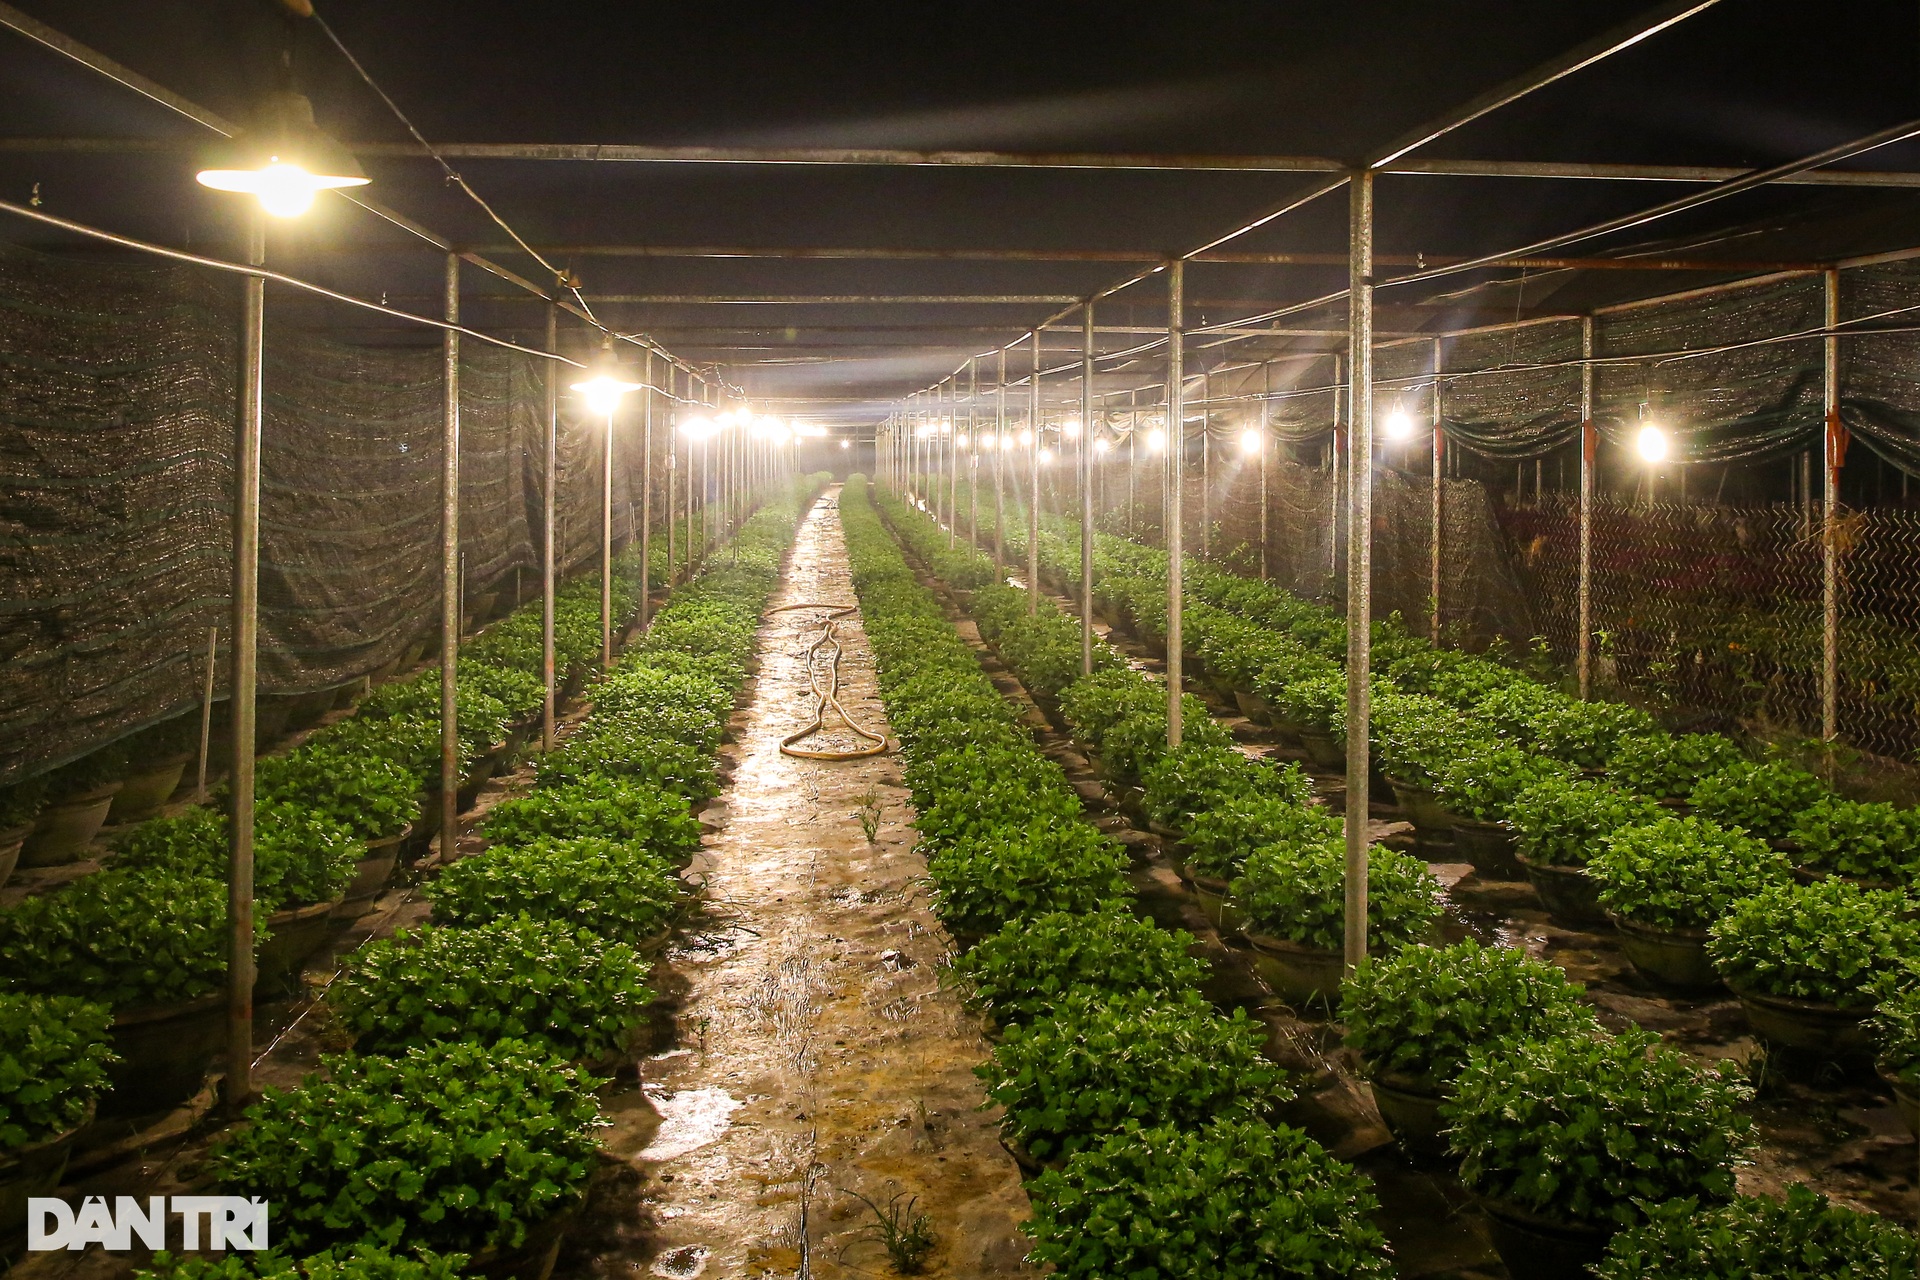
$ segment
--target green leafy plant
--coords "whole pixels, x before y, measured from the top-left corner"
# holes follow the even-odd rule
[[[521,915],[576,925],[610,939],[642,941],[657,937],[676,922],[688,900],[687,888],[666,862],[639,845],[593,837],[537,840],[524,845],[497,846],[452,864],[425,887],[437,921],[470,927]]]
[[[1787,834],[1799,847],[1803,864],[1839,875],[1907,883],[1920,871],[1920,811],[1896,808],[1888,804],[1856,802],[1825,795],[1794,816]]]
[[[269,1088],[246,1112],[246,1124],[213,1151],[209,1162],[221,1191],[262,1197],[274,1206],[274,1234],[287,1249],[300,1250],[357,1242],[459,1251],[519,1247],[531,1226],[579,1202],[594,1165],[598,1121],[593,1079],[549,1053],[518,1042],[447,1042],[411,1049],[396,1057],[341,1055],[322,1059],[323,1073],[288,1091]]]
[[[1499,745],[1479,750],[1466,749],[1440,764],[1432,773],[1435,792],[1449,811],[1464,818],[1491,823],[1506,822],[1517,799],[1528,789],[1549,778],[1573,780],[1573,767],[1531,749],[1510,745]]]
[[[1744,759],[1737,745],[1721,735],[1652,733],[1623,738],[1617,744],[1607,766],[1611,778],[1619,784],[1657,799],[1684,799],[1702,779]]]
[[[1342,821],[1322,808],[1299,803],[1286,796],[1244,795],[1227,798],[1190,819],[1183,841],[1188,869],[1197,875],[1230,880],[1239,875],[1252,851],[1268,844],[1299,846],[1340,837]]]
[[[1447,766],[1464,756],[1485,753],[1499,744],[1489,729],[1438,698],[1385,689],[1376,695],[1372,731],[1382,767],[1390,777],[1419,786],[1431,786]]]
[[[1125,877],[1126,859],[1119,846],[1085,823],[1052,821],[1004,828],[995,837],[957,842],[934,853],[927,865],[936,890],[936,910],[945,924],[958,933],[979,937],[996,932],[1010,920],[1055,911],[1090,911],[1131,894]]]
[[[457,1280],[468,1260],[464,1253],[438,1254],[425,1249],[412,1254],[394,1253],[377,1244],[362,1241],[297,1259],[275,1250],[175,1256],[164,1251],[156,1253],[149,1268],[135,1271],[135,1280]]]
[[[1637,924],[1663,930],[1704,929],[1722,917],[1736,901],[1790,880],[1792,867],[1787,857],[1745,834],[1696,817],[1684,817],[1625,828],[1608,837],[1588,867],[1601,881],[1599,900],[1607,910]]]
[[[1532,959],[1513,947],[1485,947],[1470,939],[1449,947],[1406,946],[1389,956],[1365,960],[1343,986],[1339,1020],[1347,1027],[1346,1043],[1359,1054],[1369,1074],[1408,1077],[1436,1090],[1447,1089],[1473,1051],[1506,1041],[1597,1030],[1592,1009],[1581,1001],[1583,987],[1568,982],[1557,965]]]
[[[73,1130],[85,1120],[91,1102],[110,1083],[107,1069],[117,1058],[108,1039],[113,1013],[105,1006],[69,996],[0,992],[0,1160],[21,1148]]]
[[[380,754],[348,750],[323,742],[306,744],[285,756],[261,758],[256,765],[256,796],[263,800],[302,805],[351,830],[361,840],[372,840],[391,836],[402,830],[419,812],[419,779],[400,760]]]
[[[1529,860],[1546,865],[1583,866],[1608,837],[1626,828],[1660,821],[1668,814],[1657,802],[1606,783],[1550,774],[1527,786],[1508,804],[1506,820],[1515,831],[1520,849]]]
[[[1199,985],[1209,966],[1189,953],[1195,939],[1183,930],[1166,931],[1125,911],[1103,910],[1088,912],[1051,912],[1014,920],[953,961],[953,972],[966,986],[973,1000],[1003,1026],[1044,1016],[1077,987],[1118,994],[1137,992],[1164,999]]]
[[[1156,994],[1120,994],[1083,990],[1068,993],[1047,1016],[1009,1027],[987,1063],[976,1069],[991,1100],[1005,1108],[1002,1131],[1043,1162],[1086,1149],[1113,1131],[1164,1122],[1191,1129],[1211,1118],[1263,1119],[1294,1096],[1283,1071],[1262,1056],[1265,1030],[1239,1009],[1225,1018],[1192,991],[1170,1000]]]
[[[1788,1187],[1785,1201],[1742,1196],[1725,1205],[1704,1207],[1693,1197],[1645,1206],[1645,1220],[1615,1235],[1593,1274],[1600,1280],[1837,1280],[1909,1280],[1920,1266],[1920,1253],[1910,1230],[1877,1215],[1834,1205],[1801,1183]]]
[[[227,943],[227,890],[222,882],[165,868],[107,871],[81,878],[58,891],[28,898],[0,915],[0,974],[11,989],[75,995],[120,1009],[176,1004],[210,994],[225,982]],[[256,926],[263,937],[265,921],[257,918]]]
[[[1152,818],[1170,826],[1183,826],[1195,816],[1227,800],[1257,795],[1304,805],[1311,798],[1311,787],[1296,763],[1280,767],[1252,759],[1232,747],[1183,741],[1182,745],[1168,751],[1142,775],[1146,810]]]
[[[1191,1131],[1169,1125],[1121,1133],[1069,1159],[1064,1170],[1046,1172],[1029,1187],[1035,1212],[1025,1228],[1037,1241],[1029,1260],[1075,1280],[1108,1280],[1123,1276],[1152,1276],[1167,1280],[1218,1280],[1223,1277],[1287,1276],[1303,1280],[1384,1280],[1394,1274],[1384,1238],[1370,1217],[1378,1209],[1369,1182],[1296,1129],[1253,1122],[1219,1121]]]
[[[1503,1043],[1471,1056],[1456,1081],[1453,1098],[1441,1104],[1451,1150],[1462,1158],[1460,1179],[1469,1189],[1556,1222],[1595,1226],[1630,1226],[1643,1216],[1646,1204],[1683,1197],[1719,1204],[1734,1195],[1735,1167],[1750,1139],[1751,1123],[1740,1110],[1750,1091],[1726,1077],[1704,1069],[1636,1029],[1618,1036],[1570,1035]]]
[[[1740,828],[1761,839],[1774,840],[1786,837],[1803,811],[1818,804],[1829,792],[1823,781],[1793,764],[1782,762],[1758,763],[1740,760],[1700,780],[1687,798],[1695,813],[1727,826]]]
[[[611,943],[588,930],[558,922],[518,918],[465,927],[424,926],[369,943],[354,954],[331,990],[329,1005],[337,1022],[353,1035],[359,1051],[385,1053],[442,1040],[515,1041],[577,1061],[604,1062],[626,1051],[651,992],[644,983],[650,966],[623,943]]]
[[[292,800],[261,800],[255,814],[254,875],[255,896],[261,911],[268,914],[288,906],[335,901],[351,881],[356,863],[365,853],[364,844],[354,831],[322,812]],[[208,807],[193,807],[176,816],[153,819],[141,824],[126,838],[115,865],[131,869],[158,869],[223,881],[228,874],[228,824],[225,814]]]
[[[544,838],[561,839],[595,837],[638,844],[670,862],[679,864],[699,846],[700,829],[682,796],[642,783],[593,774],[564,785],[538,788],[530,794],[495,805],[482,825],[482,833],[495,844],[525,844]]]
[[[562,745],[540,758],[537,783],[544,787],[567,785],[597,773],[646,784],[695,802],[717,795],[719,786],[711,751],[700,739],[682,740],[661,732],[657,725],[636,714],[616,717],[595,716]]]
[[[1344,841],[1318,840],[1300,845],[1269,845],[1255,850],[1246,861],[1242,877],[1232,882],[1230,894],[1246,910],[1252,931],[1325,951],[1340,950],[1344,937]],[[1444,912],[1439,886],[1422,861],[1377,844],[1368,849],[1368,927],[1370,943],[1386,950],[1423,938]]]
[[[1621,741],[1653,734],[1657,730],[1653,717],[1643,710],[1620,703],[1562,698],[1543,703],[1529,727],[1529,738],[1540,751],[1581,768],[1606,768]]]
[[[1880,1066],[1899,1080],[1910,1091],[1920,1094],[1920,970],[1911,961],[1881,979],[1875,1011],[1869,1022],[1869,1028],[1879,1048]]]
[[[1809,885],[1786,883],[1769,886],[1735,903],[1713,927],[1708,950],[1717,968],[1734,989],[1850,1007],[1872,1005],[1875,987],[1907,958],[1920,956],[1920,925],[1905,916],[1913,904],[1901,894],[1864,889],[1840,879]]]

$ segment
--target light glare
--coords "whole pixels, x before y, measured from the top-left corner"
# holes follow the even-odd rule
[[[1669,440],[1664,430],[1657,425],[1649,424],[1641,427],[1636,440],[1636,447],[1641,459],[1651,463],[1657,463],[1665,460],[1669,452]]]
[[[1410,415],[1403,409],[1396,408],[1386,419],[1385,432],[1388,439],[1398,442],[1410,439],[1413,434],[1413,424]]]

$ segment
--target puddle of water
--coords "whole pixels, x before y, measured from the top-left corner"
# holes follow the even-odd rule
[[[638,1155],[640,1159],[658,1162],[668,1161],[715,1142],[731,1127],[731,1115],[744,1105],[721,1088],[705,1088],[676,1092],[648,1090],[647,1096],[663,1119],[650,1144]]]
[[[691,1245],[671,1250],[655,1261],[650,1274],[672,1280],[694,1280],[705,1271],[710,1252],[705,1246]]]

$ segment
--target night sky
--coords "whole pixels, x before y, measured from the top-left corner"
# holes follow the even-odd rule
[[[1349,158],[1648,8],[1646,3],[1393,3],[558,5],[322,0],[322,14],[431,140],[1302,154]],[[1190,248],[1309,187],[1310,175],[675,165],[458,160],[455,165],[535,244],[1111,249],[1157,254]],[[1814,4],[1724,0],[1701,16],[1441,141],[1421,156],[1763,166],[1920,115],[1920,5],[1869,0]],[[739,308],[606,303],[602,316],[703,361],[722,360],[753,391],[847,396],[872,407],[1016,336],[1053,306]],[[272,0],[21,0],[24,11],[197,102],[238,119],[279,78],[285,51],[322,124],[345,141],[402,141],[405,132],[310,23],[289,22]],[[572,261],[590,294],[968,293],[1085,294],[1132,273],[1112,263],[794,262],[587,257]],[[1491,252],[1681,194],[1673,185],[1388,176],[1378,190],[1381,252]],[[191,150],[157,154],[0,153],[0,195],[24,201],[35,185],[51,211],[160,242],[231,255],[236,221],[228,199],[195,188]],[[1914,192],[1794,188],[1761,192],[1578,251],[1595,254],[1660,242],[1695,257],[1804,257],[1903,247],[1920,237]],[[5,136],[205,139],[193,124],[10,32],[0,32]],[[433,306],[438,256],[356,210],[331,203],[296,226],[276,229],[275,263],[307,277],[423,310]],[[1188,284],[1197,317],[1214,320],[1340,286],[1344,269],[1195,265]],[[375,196],[466,245],[505,239],[424,160],[370,160]],[[1247,250],[1344,250],[1345,200],[1336,195],[1235,244]],[[1518,310],[1695,285],[1636,271],[1559,278]],[[478,326],[532,337],[542,321],[539,303],[487,299],[510,289],[474,271],[468,313]],[[1399,321],[1420,328],[1472,322],[1489,307],[1516,308],[1512,289],[1494,289]],[[300,320],[350,341],[427,341],[308,305]],[[1107,309],[1114,323],[1163,320],[1156,284]],[[1856,168],[1915,169],[1920,149],[1903,145],[1848,163]],[[55,245],[58,237],[16,221],[3,233],[14,242]],[[1447,295],[1510,272],[1444,282]],[[500,259],[537,276],[524,255]]]

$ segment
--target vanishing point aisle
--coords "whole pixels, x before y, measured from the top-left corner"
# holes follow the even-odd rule
[[[897,756],[822,762],[782,755],[779,743],[811,721],[807,658],[825,610],[780,611],[780,605],[853,601],[834,488],[816,504],[798,532],[784,580],[758,638],[761,669],[745,710],[736,716],[730,784],[706,815],[712,828],[694,870],[705,874],[710,923],[667,956],[655,979],[676,1003],[674,1047],[644,1064],[649,1100],[664,1119],[617,1119],[610,1146],[628,1151],[639,1176],[638,1257],[600,1258],[594,1272],[719,1280],[753,1276],[865,1276],[891,1273],[868,1202],[927,1215],[936,1241],[926,1274],[969,1278],[1028,1274],[1018,1225],[1028,1211],[1015,1163],[997,1142],[997,1113],[979,1110],[985,1096],[971,1069],[988,1055],[976,1021],[940,982],[940,961],[951,945],[929,908]],[[855,614],[841,621],[841,703],[863,726],[887,732],[866,637]],[[797,746],[833,749],[861,745],[830,712],[826,731]],[[879,817],[871,843],[860,818]]]

